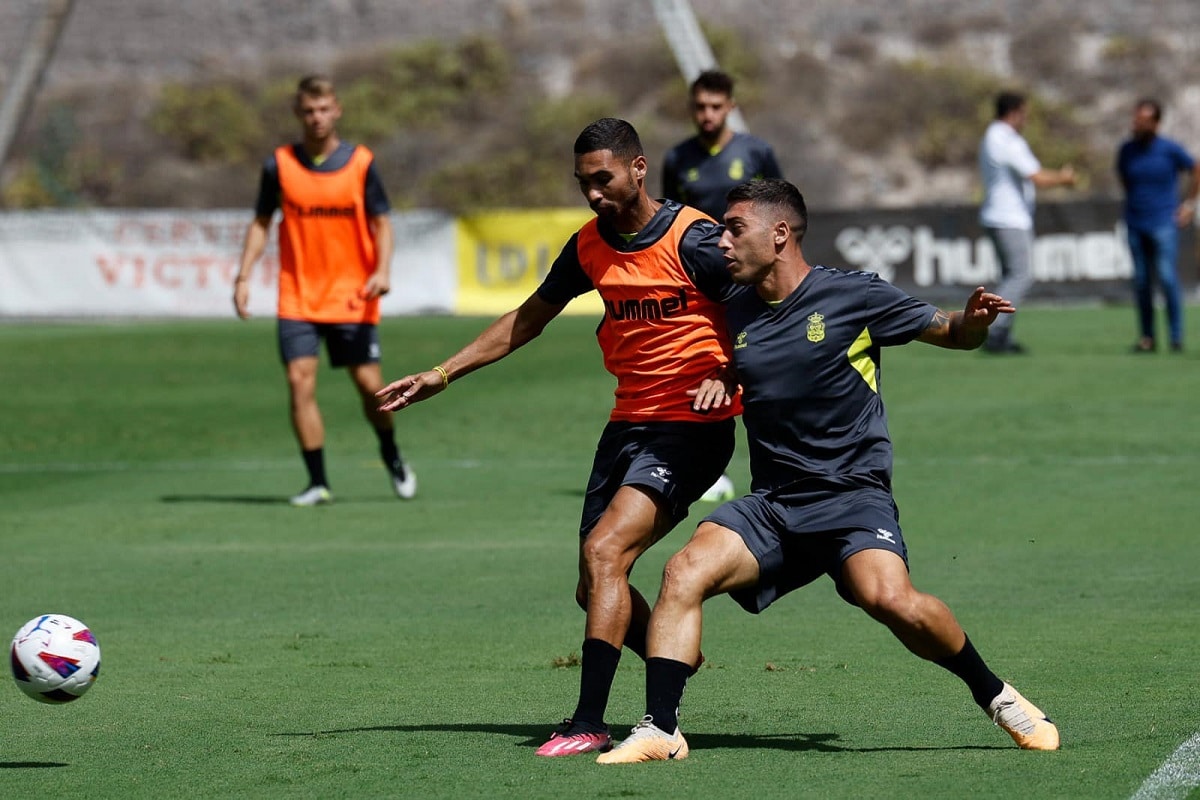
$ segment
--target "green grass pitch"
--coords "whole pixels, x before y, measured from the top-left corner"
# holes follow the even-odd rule
[[[1041,308],[1023,312],[1017,328],[1032,355],[999,358],[914,345],[885,351],[882,381],[897,451],[896,491],[916,585],[946,600],[990,664],[1059,722],[1064,744],[1060,753],[1023,753],[977,709],[957,679],[909,655],[883,628],[842,603],[824,580],[752,618],[724,597],[707,604],[704,649],[708,663],[687,689],[681,723],[693,755],[679,763],[600,768],[591,758],[537,759],[533,750],[574,706],[583,615],[573,603],[577,520],[592,450],[610,405],[612,385],[592,339],[593,319],[562,318],[525,349],[397,417],[401,445],[421,479],[418,500],[395,500],[347,378],[322,367],[320,390],[335,505],[293,510],[283,500],[305,482],[289,426],[272,321],[111,324],[8,323],[0,329],[0,631],[7,637],[31,616],[51,610],[82,618],[94,629],[103,650],[102,678],[83,700],[58,708],[33,703],[10,682],[0,690],[0,797],[829,798],[1127,798],[1200,725],[1198,484],[1200,472],[1200,352],[1132,356],[1133,312],[1128,308]],[[386,377],[427,368],[472,338],[485,319],[403,318],[382,324]],[[626,652],[612,694],[608,720],[621,737],[643,712],[641,663]],[[685,541],[706,508],[702,506],[637,566],[633,581],[653,599],[664,560]],[[730,469],[740,488],[747,486],[744,440]]]

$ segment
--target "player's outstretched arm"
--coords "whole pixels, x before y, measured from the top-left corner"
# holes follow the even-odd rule
[[[923,342],[951,349],[976,349],[987,339],[987,329],[1001,313],[1014,313],[1016,310],[1012,303],[999,295],[985,291],[985,287],[977,287],[968,299],[963,311],[948,312],[938,309],[925,330],[916,338]]]
[[[537,337],[549,322],[563,310],[565,304],[556,305],[548,303],[534,293],[519,307],[497,319],[473,341],[453,356],[432,369],[405,377],[386,386],[375,395],[380,399],[380,411],[396,411],[440,393],[454,380],[500,359]]]

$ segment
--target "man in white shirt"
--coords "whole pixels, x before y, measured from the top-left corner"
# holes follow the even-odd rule
[[[979,164],[983,187],[983,200],[979,220],[994,245],[1001,271],[1001,282],[995,291],[1019,308],[1032,283],[1033,216],[1036,188],[1075,185],[1075,172],[1070,166],[1055,170],[1044,169],[1020,132],[1026,121],[1028,110],[1026,98],[1019,94],[1003,91],[996,98],[996,115],[984,134],[979,153]],[[988,352],[1017,354],[1025,351],[1012,337],[1013,315],[1002,315],[991,327],[984,347]]]

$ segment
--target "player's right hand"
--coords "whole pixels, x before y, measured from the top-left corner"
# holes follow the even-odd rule
[[[704,414],[715,408],[726,408],[732,405],[733,399],[738,392],[739,386],[734,370],[728,367],[723,367],[712,376],[703,380],[697,389],[687,390],[687,395],[693,399],[692,410]]]
[[[396,411],[440,393],[446,388],[441,374],[433,369],[425,372],[407,376],[389,384],[374,395],[380,399],[379,411]]]

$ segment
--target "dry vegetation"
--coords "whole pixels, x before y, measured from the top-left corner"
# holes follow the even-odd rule
[[[866,27],[820,43],[800,42],[788,48],[751,49],[745,36],[724,28],[706,28],[721,63],[739,78],[739,101],[754,132],[776,145],[784,171],[823,207],[843,207],[938,202],[973,202],[975,150],[996,90],[1012,87],[1029,92],[1036,107],[1026,134],[1045,164],[1074,163],[1087,177],[1086,192],[1112,195],[1111,153],[1125,131],[1129,103],[1140,94],[1157,94],[1171,107],[1174,88],[1200,79],[1200,70],[1171,37],[1088,33],[1069,18],[1046,11],[1000,40],[984,35],[999,22],[986,15],[929,20],[902,39]],[[570,171],[570,143],[587,122],[604,115],[626,116],[639,128],[651,158],[651,189],[657,191],[657,155],[689,132],[682,79],[661,36],[653,28],[610,42],[572,42],[555,58],[528,56],[533,43],[513,28],[484,35],[412,42],[397,47],[349,51],[332,61],[345,109],[342,136],[372,146],[396,207],[441,207],[456,212],[491,206],[549,206],[578,203]],[[287,101],[301,66],[279,62],[257,74],[231,74],[215,67],[189,83],[142,80],[59,89],[43,96],[17,141],[0,196],[2,206],[247,207],[253,202],[258,165],[273,147],[296,136]]]

